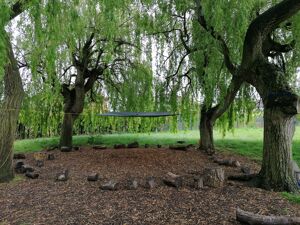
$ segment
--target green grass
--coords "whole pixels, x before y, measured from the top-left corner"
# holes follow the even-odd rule
[[[291,202],[298,204],[300,204],[300,195],[298,194],[293,194],[285,192],[283,192],[282,195]]]
[[[79,146],[91,144],[103,144],[111,146],[117,143],[122,144],[126,144],[137,140],[141,145],[145,144],[156,145],[158,144],[163,145],[175,144],[177,140],[183,140],[190,144],[197,144],[199,139],[199,135],[198,131],[187,131],[185,132],[172,133],[168,132],[144,134],[128,134],[130,133],[115,134],[86,136],[74,136],[74,144]],[[221,150],[226,150],[255,159],[260,160],[262,156],[262,144],[263,132],[262,128],[238,128],[232,133],[228,133],[224,138],[220,132],[215,131],[215,143],[217,148]],[[59,140],[56,136],[55,138],[45,138],[29,140],[20,140],[16,141],[14,146],[15,152],[24,153],[38,151],[57,145]],[[300,127],[297,127],[293,142],[293,157],[300,165]]]

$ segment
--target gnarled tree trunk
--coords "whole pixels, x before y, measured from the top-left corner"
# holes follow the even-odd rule
[[[292,168],[292,164],[291,145],[294,132],[295,128],[295,116],[291,115],[284,114],[281,110],[269,108],[265,108],[264,115],[264,135],[263,158],[262,168],[261,169],[260,174],[262,186],[268,189],[275,189],[281,191],[295,191],[297,188],[296,180],[294,178],[294,172]]]
[[[15,58],[9,38],[7,37],[7,56],[8,61],[5,67],[4,82],[4,98],[0,113],[0,172],[0,182],[11,181],[14,177],[14,173],[12,164],[13,154],[13,144],[15,137],[16,133],[17,123],[19,112],[24,94],[22,83],[16,60]]]

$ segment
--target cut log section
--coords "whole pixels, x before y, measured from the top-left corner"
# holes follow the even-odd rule
[[[129,143],[127,146],[127,148],[139,148],[139,143],[135,141],[136,142]]]
[[[25,159],[26,158],[25,154],[19,153],[17,153],[13,155],[13,159]]]
[[[277,216],[265,216],[256,214],[242,210],[239,208],[237,208],[236,213],[236,220],[244,224],[255,225],[300,225],[300,217]]]
[[[187,151],[187,150],[189,146],[180,144],[176,145],[171,145],[170,144],[169,149],[173,150],[186,151]]]
[[[114,147],[114,149],[122,149],[126,148],[126,145],[124,144],[115,144]]]
[[[98,181],[99,178],[99,174],[97,173],[93,173],[91,174],[87,177],[87,181],[94,182]]]
[[[100,189],[103,190],[107,190],[112,191],[117,190],[117,187],[118,183],[116,181],[112,180],[110,180],[110,181],[100,186]]]
[[[163,179],[164,184],[168,185],[166,186],[174,187],[178,189],[178,188],[182,187],[183,182],[182,177],[173,173],[169,172],[168,171],[166,178]]]
[[[219,167],[215,167],[213,168],[205,168],[204,171],[203,182],[205,186],[214,187],[221,187],[224,185],[225,177],[223,168]]]

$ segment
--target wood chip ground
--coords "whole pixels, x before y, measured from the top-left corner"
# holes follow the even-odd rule
[[[27,224],[42,225],[122,225],[162,225],[167,224],[174,225],[195,224],[216,225],[239,224],[235,219],[235,211],[237,206],[245,210],[266,215],[283,215],[300,216],[300,206],[289,202],[282,197],[280,193],[269,192],[261,189],[248,187],[238,182],[227,181],[222,188],[206,188],[198,190],[187,186],[179,189],[168,187],[158,183],[158,187],[151,189],[144,188],[146,178],[153,177],[161,181],[167,172],[171,172],[178,175],[199,174],[208,166],[217,166],[207,155],[195,150],[191,150],[184,152],[171,150],[162,148],[158,149],[109,149],[101,151],[86,147],[75,152],[63,153],[57,150],[52,152],[55,156],[55,160],[45,160],[45,167],[35,168],[40,177],[36,180],[28,179],[0,185],[0,225],[23,225]],[[116,191],[104,191],[100,189],[100,185],[112,179],[116,180],[121,186],[127,184],[129,179],[136,179],[140,184],[136,190],[127,190],[121,188]],[[242,157],[218,153],[218,158],[234,157],[244,166],[250,167],[252,171],[257,172],[260,166],[255,162]],[[69,180],[65,182],[55,182],[56,174],[64,170],[69,169]],[[241,169],[224,166],[225,176],[239,174]],[[99,173],[100,180],[96,182],[88,182],[86,177],[92,173]],[[34,165],[33,154],[28,154],[24,160],[25,164]]]

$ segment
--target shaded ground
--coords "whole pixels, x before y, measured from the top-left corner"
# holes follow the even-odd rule
[[[0,184],[0,224],[47,224],[63,225],[100,224],[106,225],[157,224],[168,224],[172,225],[193,224],[240,224],[235,221],[235,210],[237,206],[245,210],[266,215],[270,214],[300,216],[300,206],[290,203],[282,197],[280,193],[268,192],[260,189],[246,187],[240,183],[227,182],[223,188],[209,188],[201,190],[196,190],[190,187],[185,187],[179,190],[161,185],[154,189],[148,190],[141,186],[136,190],[103,191],[99,189],[100,184],[112,178],[124,184],[128,178],[136,178],[142,183],[148,177],[152,176],[160,180],[168,172],[183,175],[201,172],[206,166],[216,166],[206,155],[194,150],[183,152],[164,149],[147,149],[95,150],[88,148],[83,148],[77,152],[65,153],[54,151],[56,159],[52,161],[45,161],[45,167],[36,169],[40,174],[39,179],[35,180],[26,179],[8,184]],[[70,179],[66,182],[55,182],[55,175],[64,169],[70,169]],[[252,170],[257,171],[258,167],[256,163],[245,158],[235,156],[242,164],[250,166]],[[86,182],[86,176],[93,172],[98,172],[102,179],[94,183]],[[224,167],[226,176],[239,173],[239,168]],[[25,162],[34,166],[33,154],[28,154]]]

